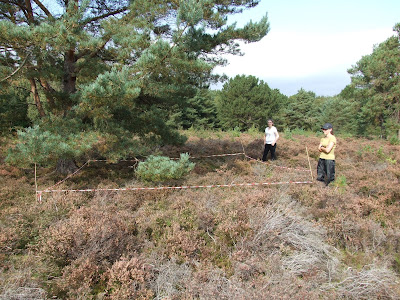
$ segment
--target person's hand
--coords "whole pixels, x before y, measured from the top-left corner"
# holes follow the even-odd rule
[[[270,144],[273,146],[276,144],[274,143]]]

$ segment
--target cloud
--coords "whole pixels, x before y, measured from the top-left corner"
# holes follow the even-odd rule
[[[358,61],[363,55],[367,55],[371,53],[374,45],[382,42],[393,35],[393,31],[386,29],[376,29],[367,31],[330,34],[293,32],[272,31],[263,39],[260,42],[252,44],[242,44],[241,50],[246,54],[240,57],[236,56],[228,56],[229,65],[225,67],[220,67],[216,68],[215,73],[224,73],[231,77],[239,74],[252,75],[261,78],[269,78],[280,79],[289,78],[291,79],[322,75],[326,76],[330,73],[344,72]]]

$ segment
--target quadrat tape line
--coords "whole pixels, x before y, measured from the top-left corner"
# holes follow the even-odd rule
[[[154,190],[178,190],[187,189],[210,188],[236,187],[257,186],[275,185],[292,184],[310,184],[314,181],[296,181],[274,182],[265,182],[243,183],[238,183],[214,185],[206,185],[184,186],[172,186],[150,187],[143,187],[121,188],[108,188],[86,189],[61,189],[57,190],[52,188],[60,184],[78,173],[85,166],[90,162],[103,161],[107,160],[88,160],[77,170],[73,173],[62,180],[58,182],[52,186],[41,191],[37,190],[36,193],[38,202],[42,202],[42,194],[45,193],[76,192],[85,192],[108,191],[131,191]],[[243,152],[239,153],[221,154],[193,157],[192,156],[189,158],[196,158],[217,157],[230,156],[243,155],[248,159],[257,161],[264,164],[267,164],[273,167],[286,169],[305,172],[309,172],[310,170],[299,168],[293,168],[275,165],[264,162],[254,158],[247,155]],[[125,161],[134,161],[138,162],[138,158],[133,160],[122,160]],[[170,158],[173,159],[180,159],[178,158]]]

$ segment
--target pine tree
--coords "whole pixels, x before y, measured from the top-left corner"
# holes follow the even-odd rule
[[[308,91],[303,90],[305,89],[300,89],[296,95],[289,97],[289,102],[285,110],[285,117],[286,127],[290,129],[298,129],[311,130],[315,131],[322,125],[318,123],[320,112],[320,104],[314,92]]]
[[[247,130],[252,127],[261,128],[265,127],[267,119],[279,114],[282,107],[286,100],[286,96],[282,95],[278,90],[273,90],[264,82],[253,76],[237,75],[226,83],[217,98],[217,105],[218,117],[223,128],[228,129],[238,128],[241,130]]]
[[[360,105],[360,110],[357,118],[359,121],[359,133],[364,135],[373,134],[385,137],[393,135],[398,131],[398,136],[400,140],[400,37],[400,23],[393,28],[396,34],[374,48],[373,53],[362,57],[348,72],[352,75],[351,84],[355,91],[354,96]]]
[[[321,112],[318,116],[318,125],[321,125],[325,123],[330,122],[334,124],[334,132],[344,134],[352,134],[357,135],[357,120],[355,117],[357,114],[359,107],[358,103],[352,100],[352,98],[347,99],[342,97],[338,95],[338,96],[322,98],[323,102],[320,106],[320,110]]]
[[[198,87],[203,87],[216,78],[211,73],[214,67],[226,61],[218,55],[222,53],[240,53],[236,39],[251,42],[258,41],[268,33],[269,25],[266,16],[257,23],[251,22],[242,28],[236,28],[236,24],[227,25],[227,16],[257,5],[259,1],[197,0],[168,1],[160,0],[113,1],[109,0],[64,0],[49,6],[39,0],[13,1],[0,2],[0,47],[2,83],[16,87],[17,83],[30,91],[35,110],[29,114],[41,131],[59,135],[68,141],[78,134],[88,135],[87,141],[96,136],[89,148],[101,145],[96,150],[106,157],[122,157],[128,155],[127,149],[135,146],[133,136],[165,143],[183,142],[182,138],[165,123],[170,109],[195,96]],[[62,151],[54,151],[61,155]]]
[[[28,118],[28,110],[27,99],[29,96],[29,92],[22,90],[16,90],[9,88],[5,87],[0,90],[0,135],[5,134],[18,129],[29,126],[30,122]]]
[[[181,105],[177,105],[174,109],[173,114],[172,114],[168,123],[178,128],[187,129],[191,128],[200,129],[214,129],[218,127],[217,111],[214,99],[213,98],[216,91],[211,91],[207,89],[200,89],[194,97],[189,99]]]

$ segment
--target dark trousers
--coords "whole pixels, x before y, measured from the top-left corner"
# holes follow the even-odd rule
[[[335,180],[335,160],[330,160],[322,159],[320,158],[318,162],[317,169],[317,180],[320,181],[325,182],[326,185]]]
[[[267,160],[267,156],[269,151],[271,152],[271,160],[275,160],[276,158],[275,153],[277,144],[275,142],[275,145],[273,146],[270,144],[265,144],[264,152],[263,154],[262,161],[266,161]]]

